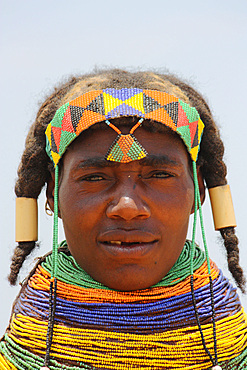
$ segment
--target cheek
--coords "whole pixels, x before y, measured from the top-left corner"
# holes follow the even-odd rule
[[[66,234],[69,232],[75,234],[73,235],[84,234],[89,235],[93,228],[99,224],[103,214],[104,214],[104,202],[98,197],[83,193],[74,186],[67,185],[69,186],[62,185],[59,190],[59,208],[61,217],[63,222],[65,233]]]
[[[178,183],[169,189],[166,189],[166,192],[164,193],[161,192],[154,195],[154,205],[157,210],[164,213],[167,217],[170,222],[175,221],[171,219],[174,217],[179,221],[180,220],[187,219],[190,215],[193,208],[194,200],[194,189],[192,181],[188,182],[190,183],[184,182],[186,183]],[[161,206],[157,207],[157,204]]]
[[[178,195],[177,199],[177,203],[179,207],[179,209],[183,209],[185,211],[187,210],[190,214],[194,201],[194,187],[191,181],[191,186],[186,185],[188,184],[183,184]]]
[[[181,224],[182,222],[183,217],[188,224],[189,218],[193,209],[194,201],[194,187],[192,183],[192,186],[188,187],[184,186],[184,190],[182,196],[179,197],[177,201],[178,201],[178,206],[179,210],[178,214],[180,215],[181,219]]]

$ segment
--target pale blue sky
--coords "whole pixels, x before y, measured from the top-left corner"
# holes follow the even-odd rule
[[[6,280],[10,258],[14,244],[14,204],[15,198],[13,190],[17,167],[19,162],[28,128],[34,119],[39,103],[55,84],[68,75],[90,71],[95,67],[109,66],[143,70],[153,68],[163,71],[167,69],[190,81],[207,99],[221,130],[226,147],[226,160],[228,167],[228,180],[231,186],[238,225],[237,231],[241,242],[241,261],[246,271],[247,263],[247,204],[246,195],[247,169],[245,155],[246,146],[245,129],[246,121],[247,49],[247,0],[232,1],[224,0],[193,1],[131,0],[119,2],[112,0],[99,1],[67,0],[0,0],[0,43],[1,53],[0,68],[1,87],[0,91],[1,113],[1,169],[3,173],[1,180],[1,226],[0,239],[1,253],[0,270],[2,301],[0,305],[1,318],[0,335],[7,325],[11,304],[19,288],[10,288]],[[204,208],[207,237],[211,256],[226,273],[227,269],[223,249],[220,245],[218,233],[213,230],[212,219],[209,205],[207,201]],[[39,236],[41,246],[34,256],[41,255],[51,248],[52,220],[44,214],[44,194],[40,198],[39,223]],[[27,261],[21,276],[22,280],[30,267],[33,256]],[[247,300],[242,298],[246,309]]]

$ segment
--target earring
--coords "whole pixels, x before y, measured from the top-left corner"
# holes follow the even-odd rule
[[[49,205],[48,200],[46,200],[45,205],[45,212],[48,216],[52,216],[53,214],[53,213]]]

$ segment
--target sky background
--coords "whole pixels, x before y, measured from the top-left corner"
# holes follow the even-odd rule
[[[228,168],[228,181],[231,187],[238,226],[237,231],[240,240],[241,264],[247,271],[247,207],[246,192],[247,174],[246,157],[246,134],[247,36],[247,0],[214,0],[200,1],[132,0],[122,1],[106,0],[102,1],[66,0],[0,0],[0,87],[1,167],[0,194],[1,198],[0,227],[0,284],[1,288],[0,309],[0,336],[8,324],[12,302],[19,290],[19,286],[12,288],[7,282],[10,260],[15,244],[15,196],[13,191],[17,170],[28,129],[34,120],[40,104],[56,84],[70,75],[91,72],[94,68],[117,67],[132,70],[141,70],[152,69],[164,72],[170,71],[187,80],[206,97],[219,127],[226,149],[225,158]],[[20,282],[25,277],[32,266],[35,257],[42,255],[51,249],[52,231],[52,219],[44,213],[45,196],[43,192],[39,199],[39,233],[40,247],[26,262],[20,276]],[[228,277],[226,258],[218,233],[214,231],[208,197],[203,208],[207,239],[211,256]],[[247,308],[247,297],[240,296],[246,310]],[[60,239],[64,238],[60,224]],[[199,230],[196,239],[201,243]]]

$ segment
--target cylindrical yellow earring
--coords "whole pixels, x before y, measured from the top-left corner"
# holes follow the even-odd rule
[[[23,242],[38,241],[38,214],[37,199],[31,198],[20,197],[16,199],[16,242]]]
[[[209,189],[209,192],[212,210],[215,228],[217,230],[228,227],[237,227],[231,194],[229,185],[222,185],[224,186],[219,186]]]

